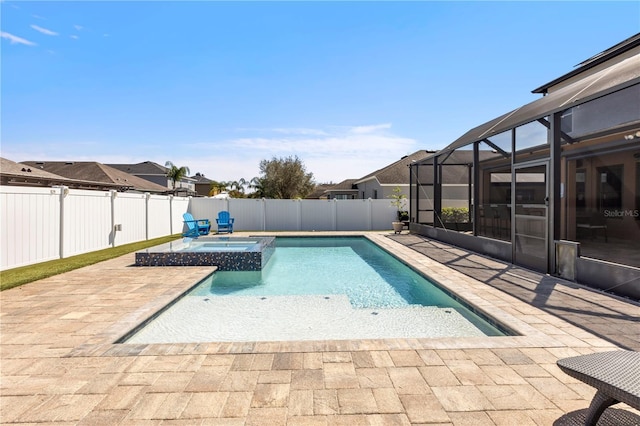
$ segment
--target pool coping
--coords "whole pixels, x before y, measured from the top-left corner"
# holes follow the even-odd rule
[[[387,233],[366,232],[341,234],[333,232],[329,236],[363,236],[475,308],[520,334],[516,336],[445,338],[408,338],[345,340],[264,341],[254,342],[227,342],[148,344],[115,343],[137,326],[162,310],[165,306],[195,285],[196,281],[162,293],[114,323],[89,342],[77,346],[68,353],[69,357],[200,354],[232,354],[288,352],[321,352],[417,349],[464,349],[542,347],[561,347],[574,346],[581,341],[585,347],[596,346],[606,348],[617,348],[613,344],[571,324],[433,260],[387,237]],[[322,233],[286,233],[252,234],[248,236],[320,236]],[[215,271],[206,267],[200,279]]]

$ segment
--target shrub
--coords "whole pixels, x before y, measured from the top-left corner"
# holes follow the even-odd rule
[[[444,207],[441,211],[441,219],[443,223],[469,223],[469,209],[465,207],[460,208],[448,207]]]

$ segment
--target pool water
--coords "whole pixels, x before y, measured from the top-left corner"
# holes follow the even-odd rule
[[[262,271],[225,271],[213,273],[151,320],[137,328],[121,341],[129,343],[152,343],[230,341],[318,340],[395,338],[502,336],[508,334],[499,325],[484,317],[364,237],[276,237],[274,253]]]
[[[190,293],[194,296],[216,295],[255,296],[345,294],[354,308],[394,308],[417,304],[425,306],[456,307],[462,306],[433,284],[365,238],[311,238],[277,237],[276,249],[264,270],[255,272],[217,272],[206,279]]]

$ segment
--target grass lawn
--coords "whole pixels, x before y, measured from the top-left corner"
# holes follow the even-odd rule
[[[0,291],[2,291],[38,280],[93,264],[139,250],[175,240],[181,238],[180,234],[145,241],[133,243],[88,253],[74,256],[11,269],[0,272]]]

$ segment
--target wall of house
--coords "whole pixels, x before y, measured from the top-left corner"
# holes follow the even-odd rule
[[[363,182],[356,184],[359,194],[358,198],[363,199],[369,199],[367,198],[376,199],[383,199],[384,197],[382,187],[378,181],[373,179]]]
[[[171,183],[169,179],[165,176],[163,175],[152,175],[140,174],[136,174],[136,176],[155,183],[160,185],[168,188],[169,190],[171,187]]]

